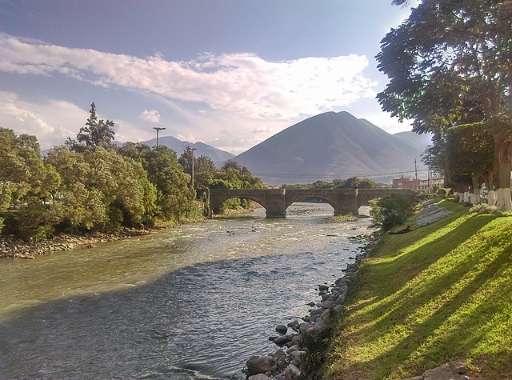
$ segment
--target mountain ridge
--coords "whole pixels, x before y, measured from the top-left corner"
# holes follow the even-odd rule
[[[186,141],[181,140],[175,137],[169,135],[165,136],[159,137],[159,144],[165,146],[166,146],[176,152],[179,157],[188,146],[196,150],[196,156],[206,155],[213,161],[216,166],[220,166],[227,161],[234,158],[235,155],[215,147],[202,142],[191,143]],[[156,139],[150,139],[141,143],[150,146],[156,145]]]
[[[346,178],[352,176],[372,176],[411,170],[414,166],[414,159],[420,160],[420,147],[405,141],[403,136],[396,137],[364,119],[359,119],[345,111],[340,112],[327,112],[306,119],[283,130],[239,155],[235,159],[269,184],[302,183],[322,179]]]

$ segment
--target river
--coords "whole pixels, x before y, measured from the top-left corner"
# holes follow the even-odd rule
[[[103,244],[95,248],[53,254],[32,260],[0,260],[0,379],[226,379],[241,378],[241,368],[251,355],[270,352],[273,348],[268,339],[277,324],[289,322],[307,313],[306,303],[318,299],[315,286],[342,276],[342,269],[351,262],[360,243],[350,237],[368,232],[369,219],[343,223],[328,223],[333,208],[327,205],[302,203],[291,205],[287,219],[265,220],[263,209],[257,209],[250,217],[210,220],[204,223],[183,226],[138,238]]]

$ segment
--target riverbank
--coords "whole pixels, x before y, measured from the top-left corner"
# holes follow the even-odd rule
[[[10,236],[0,236],[0,259],[5,258],[31,259],[54,252],[63,251],[68,251],[74,249],[87,248],[91,248],[95,247],[99,244],[143,236],[176,226],[178,224],[166,222],[151,228],[138,229],[124,228],[111,232],[101,232],[97,231],[80,234],[69,234],[61,233],[52,238],[39,241],[26,241]],[[183,220],[179,224],[188,224],[201,222],[206,219],[201,216],[197,215]]]
[[[363,262],[352,283],[353,287],[344,304],[343,315],[330,342],[326,360],[321,371],[321,377],[328,379],[400,379],[416,376],[420,379],[429,377],[421,375],[428,370],[456,360],[465,369],[467,378],[512,379],[512,337],[510,333],[512,324],[512,217],[486,213],[472,213],[466,208],[453,202],[443,201],[438,204],[452,213],[436,223],[397,234],[386,234]]]
[[[280,348],[270,354],[250,357],[246,364],[246,373],[249,380],[268,380],[272,379],[281,380],[315,379],[320,378],[320,364],[323,360],[325,353],[325,348],[329,341],[339,316],[343,311],[346,298],[356,279],[361,261],[379,240],[380,232],[376,232],[354,236],[350,239],[355,243],[361,245],[351,258],[354,262],[349,264],[342,270],[344,274],[329,285],[326,281],[316,288],[321,301],[307,303],[311,308],[308,313],[299,320],[294,320],[286,325],[278,325],[274,328],[277,335],[268,338]],[[334,222],[352,221],[352,218],[338,219]]]
[[[111,233],[93,232],[82,235],[64,234],[60,234],[51,239],[34,242],[28,242],[9,236],[0,238],[0,258],[10,258],[33,259],[37,256],[44,255],[59,251],[66,251],[79,248],[92,248],[99,244],[125,239],[136,236],[146,235],[160,229],[146,229],[142,230],[132,229],[124,229]]]

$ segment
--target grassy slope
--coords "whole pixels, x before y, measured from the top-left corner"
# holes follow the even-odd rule
[[[490,378],[512,379],[512,217],[498,217],[486,214],[470,214],[464,207],[443,200],[442,205],[451,209],[455,213],[446,219],[403,235],[387,235],[362,267],[358,286],[347,303],[347,313],[341,324],[339,332],[333,341],[325,374],[327,379],[394,379],[415,375],[454,359],[465,359],[468,365]]]

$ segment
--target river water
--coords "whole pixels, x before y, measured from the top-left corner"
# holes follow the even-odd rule
[[[286,323],[307,313],[306,303],[318,299],[315,286],[341,276],[360,244],[350,237],[368,232],[369,219],[345,223],[328,223],[333,208],[327,205],[302,203],[291,205],[287,219],[265,220],[263,209],[258,209],[250,217],[214,220],[160,232],[139,238],[103,244],[99,247],[49,255],[32,260],[0,260],[0,379],[226,379],[241,378],[241,369],[250,355],[267,353],[274,348],[268,340],[276,324]]]

